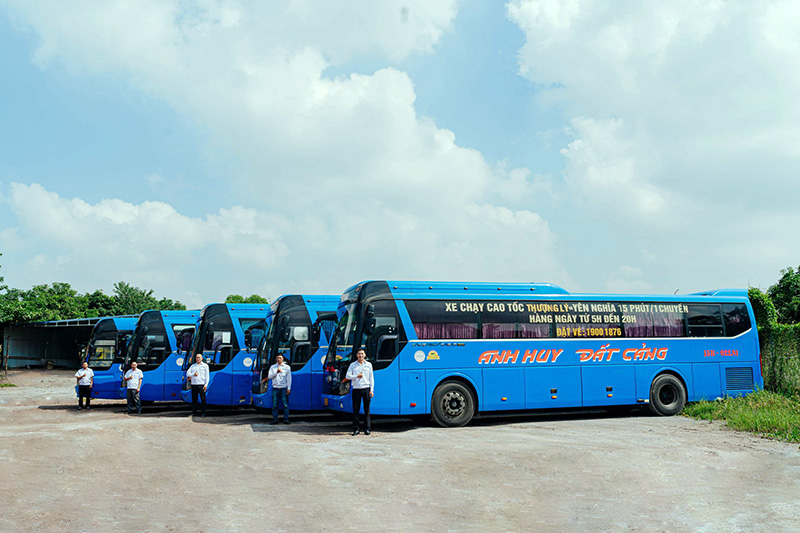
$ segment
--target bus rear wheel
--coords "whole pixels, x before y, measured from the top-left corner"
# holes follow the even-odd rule
[[[446,382],[438,386],[433,395],[432,408],[432,415],[435,421],[440,425],[444,427],[460,427],[465,425],[473,418],[475,410],[475,405],[473,397],[470,391],[462,383],[452,382]]]
[[[650,393],[650,402],[648,406],[651,412],[658,416],[671,416],[680,413],[685,405],[687,396],[686,391],[682,383],[676,376],[669,374],[663,374],[656,377],[651,386]]]

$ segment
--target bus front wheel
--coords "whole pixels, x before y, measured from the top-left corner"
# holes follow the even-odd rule
[[[465,425],[473,418],[475,410],[475,406],[473,397],[471,393],[462,383],[452,382],[446,382],[438,386],[433,395],[432,408],[432,415],[435,421],[440,425],[444,427],[460,427]]]
[[[651,386],[649,408],[652,413],[659,416],[670,416],[675,415],[681,412],[686,402],[686,392],[684,387],[680,380],[675,376],[671,374],[663,374],[656,377]]]

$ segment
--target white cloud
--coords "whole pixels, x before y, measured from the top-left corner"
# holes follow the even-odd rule
[[[263,3],[209,2],[73,3],[69,7],[31,2],[15,2],[14,14],[37,31],[42,41],[35,57],[44,68],[58,60],[79,72],[87,70],[102,74],[123,73],[146,92],[167,102],[206,129],[210,145],[237,154],[244,169],[231,187],[234,194],[218,212],[189,218],[163,202],[128,203],[111,197],[95,204],[60,197],[35,185],[10,187],[22,229],[62,244],[99,246],[116,259],[106,271],[142,277],[163,284],[184,284],[183,274],[202,285],[231,272],[243,287],[284,287],[277,291],[322,289],[337,292],[362,278],[567,279],[558,263],[554,235],[534,209],[550,191],[547,180],[524,169],[507,169],[487,163],[479,151],[458,146],[453,132],[437,127],[433,120],[416,115],[414,84],[407,74],[388,65],[412,53],[430,53],[455,16],[455,2],[384,2],[312,3],[302,2]],[[330,65],[377,54],[388,64],[370,74],[325,75]],[[20,206],[36,201],[47,207],[48,216],[27,216]],[[185,286],[186,298],[210,294],[199,286]],[[207,276],[197,265],[209,265]]]
[[[556,259],[554,238],[546,222],[533,212],[483,205],[422,204],[411,210],[379,206],[377,210],[355,209],[330,219],[292,217],[235,205],[200,217],[185,217],[163,202],[146,202],[136,205],[115,198],[91,204],[82,200],[64,198],[36,184],[28,185],[13,183],[7,196],[23,237],[46,248],[27,262],[25,273],[15,272],[15,279],[22,277],[31,284],[51,282],[54,274],[73,281],[78,289],[110,288],[119,279],[156,289],[157,293],[192,302],[222,299],[229,293],[250,294],[261,290],[273,297],[291,291],[337,293],[358,280],[370,278],[545,280],[566,278]]]
[[[575,208],[576,220],[592,226],[593,235],[608,234],[614,245],[593,248],[595,264],[636,261],[631,267],[647,273],[645,279],[662,291],[692,280],[701,290],[717,284],[770,283],[783,265],[797,263],[793,235],[800,222],[795,200],[800,194],[800,181],[796,180],[800,141],[800,36],[793,22],[800,13],[800,6],[791,2],[638,2],[622,6],[612,1],[511,0],[506,13],[524,32],[527,40],[519,53],[520,73],[541,87],[540,103],[560,106],[571,119],[574,140],[560,152],[568,159],[563,176]],[[636,287],[625,273],[608,268],[605,284]]]

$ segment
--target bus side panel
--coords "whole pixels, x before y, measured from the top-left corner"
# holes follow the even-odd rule
[[[209,383],[207,387],[206,398],[208,404],[217,405],[231,405],[232,395],[232,373],[227,369],[222,370],[211,373]],[[188,402],[191,402],[191,393],[189,390],[188,398]]]
[[[327,347],[321,347],[312,357],[310,364],[311,372],[310,395],[310,410],[320,410],[325,408],[322,399],[323,369],[323,362],[327,352]]]
[[[164,380],[165,384],[164,401],[173,401],[180,400],[180,394],[182,387],[184,372],[182,369],[183,357],[178,357],[172,353],[165,363],[165,375]]]
[[[425,373],[421,371],[400,371],[400,413],[406,415],[425,414],[429,412],[427,402],[425,382]]]
[[[391,371],[387,372],[375,371],[375,393],[370,405],[370,410],[372,414],[387,415],[400,415],[400,409],[399,403],[400,399],[399,378],[398,367],[394,361],[390,367]],[[350,402],[349,411],[352,412],[352,398],[349,396],[348,401]]]
[[[310,410],[312,405],[312,375],[310,371],[310,364],[306,364],[302,369],[292,373],[292,382],[291,393],[289,397],[289,405],[290,409],[301,410]]]
[[[119,399],[123,397],[120,393],[119,389],[122,375],[122,373],[119,369],[120,364],[115,364],[109,369],[95,372],[92,390],[92,398],[99,399]]]
[[[488,411],[525,409],[525,374],[518,368],[482,368],[483,387],[482,410]]]
[[[251,401],[252,381],[252,355],[245,350],[240,350],[236,356],[228,365],[225,370],[231,373],[231,394],[228,405],[249,405]]]
[[[598,406],[632,404],[636,403],[636,391],[634,369],[633,365],[605,365],[595,366],[583,365],[581,369],[583,400],[583,406]]]
[[[140,399],[143,401],[163,401],[164,385],[164,375],[163,364],[151,370],[143,371],[143,376],[140,393]]]
[[[691,365],[692,367],[692,374],[694,385],[693,394],[688,394],[688,401],[713,400],[722,396],[719,364],[715,363],[695,363]]]
[[[565,366],[561,367],[531,367],[525,368],[525,380],[526,398],[525,407],[530,409],[549,408],[581,407],[582,403],[581,370],[579,366]]]

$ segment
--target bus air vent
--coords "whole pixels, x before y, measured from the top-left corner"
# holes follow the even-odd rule
[[[725,369],[726,379],[726,391],[736,391],[753,390],[754,386],[753,371],[751,367],[729,367]]]

